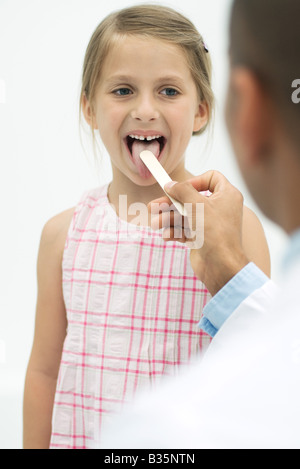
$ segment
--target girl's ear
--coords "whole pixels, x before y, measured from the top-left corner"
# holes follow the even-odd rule
[[[201,102],[198,106],[195,116],[194,123],[194,127],[193,132],[197,132],[199,131],[207,124],[209,112],[208,111],[208,106],[206,102]]]
[[[98,128],[96,122],[93,110],[93,108],[90,102],[87,98],[85,92],[82,97],[82,111],[86,121],[88,124],[92,129],[96,129]]]

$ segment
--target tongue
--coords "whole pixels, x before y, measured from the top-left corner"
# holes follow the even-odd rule
[[[158,141],[156,140],[152,140],[151,143],[146,143],[143,141],[134,140],[132,147],[132,154],[133,160],[139,172],[140,176],[145,178],[150,176],[150,172],[149,171],[142,161],[139,156],[141,152],[146,150],[151,151],[158,159],[160,152],[160,145]]]

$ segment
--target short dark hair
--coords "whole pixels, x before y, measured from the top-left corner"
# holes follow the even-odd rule
[[[299,135],[300,104],[296,105],[292,100],[293,89],[291,84],[300,77],[300,0],[234,0],[232,9],[230,29],[230,53],[232,65],[241,65],[251,69],[272,99],[284,121],[293,132],[293,136],[297,136],[299,142]]]

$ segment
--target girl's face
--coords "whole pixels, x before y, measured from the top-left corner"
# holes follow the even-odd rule
[[[87,101],[83,103],[83,111],[89,123],[99,130],[101,138],[111,158],[113,170],[121,172],[137,185],[150,185],[156,182],[139,158],[139,153],[144,149],[149,149],[154,153],[169,174],[184,165],[184,153],[193,132],[201,129],[207,123],[207,105],[200,102],[195,84],[188,66],[184,52],[177,46],[161,40],[129,36],[125,36],[113,46],[105,59],[95,100],[95,114],[92,121],[91,108]]]

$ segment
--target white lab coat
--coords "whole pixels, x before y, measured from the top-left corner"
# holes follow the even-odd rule
[[[178,377],[166,381],[162,387],[154,392],[139,396],[132,407],[130,406],[120,418],[112,421],[111,428],[102,433],[99,445],[103,448],[140,448],[179,449],[190,448],[300,448],[300,306],[299,302],[300,282],[300,260],[290,271],[279,289],[271,280],[247,298],[236,310],[216,335],[204,357],[197,359],[190,369],[182,372]]]

